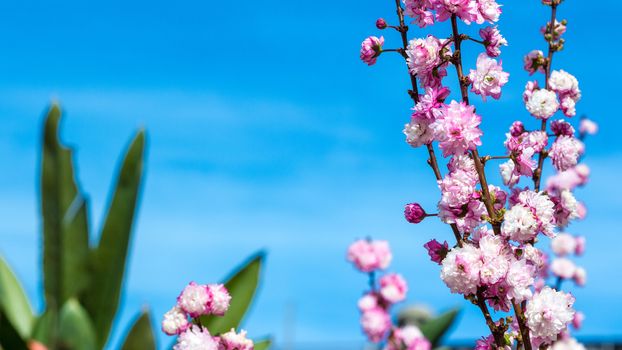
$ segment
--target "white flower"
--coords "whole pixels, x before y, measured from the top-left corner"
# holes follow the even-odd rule
[[[528,191],[524,191],[519,194],[519,202],[535,212],[535,217],[539,224],[539,231],[549,236],[553,236],[554,222],[554,203],[549,198],[549,197],[541,192]]]
[[[236,333],[234,329],[229,330],[231,331],[225,333],[220,336],[220,344],[221,346],[219,350],[252,350],[254,346],[254,342],[246,337],[247,332],[245,330],[241,330],[240,333]]]
[[[566,93],[570,92],[579,91],[579,87],[578,80],[572,75],[563,70],[555,71],[552,72],[549,81],[549,85],[551,89],[559,93]]]
[[[211,312],[215,315],[221,316],[225,314],[229,307],[231,297],[229,293],[223,284],[212,284],[207,286],[212,298],[211,303]]]
[[[506,278],[506,282],[510,288],[507,295],[511,298],[516,299],[517,302],[521,302],[530,298],[531,298],[532,294],[530,287],[534,282],[534,267],[526,263],[526,259],[522,259],[513,261],[509,268]]]
[[[174,335],[179,334],[186,330],[189,326],[187,315],[182,311],[180,307],[174,306],[172,309],[165,313],[163,318],[162,325],[162,330],[165,334],[170,335]]]
[[[521,178],[514,173],[515,165],[514,161],[513,160],[509,160],[504,163],[502,163],[499,167],[502,178],[505,185],[511,187],[515,185],[520,179]]]
[[[528,302],[525,314],[528,326],[531,331],[532,336],[540,338],[547,342],[556,340],[559,333],[562,332],[573,319],[575,311],[571,308],[575,301],[572,295],[557,291],[549,287],[545,287]]]
[[[554,275],[561,278],[565,279],[569,279],[573,278],[574,274],[575,274],[576,268],[575,264],[570,260],[566,258],[555,258],[551,264],[551,270]]]
[[[414,120],[407,124],[406,123],[403,132],[406,136],[406,142],[413,147],[419,147],[425,144],[430,144],[433,140],[433,130],[429,126],[430,122],[425,120]]]
[[[515,204],[510,210],[505,213],[505,219],[502,226],[502,234],[509,239],[519,242],[526,242],[531,240],[536,237],[538,230],[538,223],[530,209],[525,206],[520,204]]]
[[[578,286],[583,286],[586,284],[587,280],[587,271],[583,268],[581,267],[577,267],[574,274],[573,278],[575,282]]]
[[[450,289],[452,293],[458,293],[468,295],[475,294],[480,280],[480,271],[483,265],[479,250],[475,247],[469,244],[465,244],[462,248],[458,247],[451,250],[442,262],[441,278]]]
[[[556,96],[555,92],[548,90],[544,89],[540,89],[533,92],[526,102],[526,107],[530,114],[538,118],[543,119],[547,119],[553,115],[559,108],[559,103]]]
[[[206,329],[202,329],[194,324],[193,326],[178,336],[177,343],[173,349],[176,350],[218,350],[218,343],[214,340]]]
[[[550,350],[584,350],[586,349],[584,345],[578,342],[576,339],[572,338],[566,338],[568,339],[563,339],[556,342],[550,347]]]
[[[192,281],[189,285],[187,285],[178,297],[178,306],[192,317],[203,315],[208,313],[208,307],[211,301],[211,297],[206,285],[199,285]]]
[[[567,233],[561,233],[552,239],[551,244],[552,251],[559,256],[564,256],[575,252],[576,246],[576,239],[571,235]]]

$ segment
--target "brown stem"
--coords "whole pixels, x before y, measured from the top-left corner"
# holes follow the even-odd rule
[[[522,306],[512,299],[512,303],[515,313],[519,327],[523,344],[525,350],[532,350],[531,342],[528,328],[526,324],[526,319],[523,310]]]
[[[548,33],[551,38],[548,43],[548,56],[546,60],[545,75],[545,83],[546,89],[550,89],[550,78],[552,67],[553,57],[555,50],[552,37],[557,10],[558,2],[557,4],[554,0],[551,5],[551,18]],[[546,157],[544,148],[539,154],[538,159],[538,165],[533,175],[534,189],[536,192],[540,192],[543,164]],[[540,131],[546,132],[547,127],[547,119],[542,119]]]
[[[486,323],[490,330],[495,340],[496,345],[501,348],[505,346],[505,341],[503,333],[495,323],[493,320],[489,310],[485,302],[485,299],[481,290],[478,290],[476,297],[477,304],[481,311],[484,316]]]

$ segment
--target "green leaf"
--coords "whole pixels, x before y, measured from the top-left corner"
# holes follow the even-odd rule
[[[57,330],[52,329],[58,325],[56,321],[58,315],[56,311],[52,309],[47,309],[44,313],[37,318],[34,324],[32,333],[31,338],[41,343],[49,346],[53,342],[55,343],[57,339]]]
[[[126,265],[126,261],[141,183],[143,168],[143,160],[145,140],[145,132],[140,130],[132,141],[125,155],[103,226],[99,243],[92,253],[90,259],[93,280],[98,282],[89,286],[88,292],[81,300],[91,316],[98,336],[98,347],[103,348],[109,336],[112,324],[118,309]]]
[[[13,325],[8,319],[5,314],[1,309],[0,311],[0,349],[23,350],[28,350],[27,344],[23,337],[19,334],[17,330]]]
[[[255,342],[254,346],[254,350],[266,350],[270,348],[271,344],[271,339],[265,339],[263,340],[262,340]]]
[[[460,308],[455,308],[442,314],[438,317],[431,319],[422,324],[420,328],[424,336],[432,343],[432,347],[434,348],[440,343],[441,339],[454,323],[456,318],[460,311]]]
[[[0,310],[3,316],[2,323],[11,323],[11,327],[24,339],[27,339],[30,335],[34,321],[34,317],[32,309],[27,297],[21,285],[3,257],[0,256]]]
[[[56,309],[70,298],[78,295],[83,291],[88,283],[87,261],[88,257],[88,228],[86,208],[86,204],[79,192],[75,177],[71,150],[61,145],[58,132],[61,115],[58,105],[52,105],[45,121],[43,137],[43,146],[41,172],[41,210],[43,222],[43,275],[46,304],[48,308]]]
[[[156,350],[155,337],[151,325],[151,319],[148,311],[144,311],[136,320],[127,334],[121,350]]]
[[[265,255],[262,251],[252,257],[235,272],[224,284],[232,297],[230,306],[226,314],[220,317],[211,315],[201,317],[202,323],[207,326],[211,334],[220,334],[228,331],[232,328],[238,328],[251,303],[258,285],[261,268]]]
[[[90,317],[76,299],[69,299],[63,306],[60,313],[59,327],[60,349],[83,350],[96,350],[96,335]]]

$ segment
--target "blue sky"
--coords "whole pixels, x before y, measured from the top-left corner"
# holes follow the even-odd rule
[[[220,280],[229,270],[259,248],[269,251],[262,289],[246,325],[253,337],[271,333],[281,342],[288,322],[296,343],[325,342],[355,344],[362,341],[355,303],[367,280],[344,262],[344,250],[353,239],[369,235],[390,240],[394,249],[393,270],[405,274],[411,286],[409,301],[431,305],[438,310],[462,304],[466,309],[452,339],[467,339],[486,330],[480,315],[459,296],[449,294],[438,277],[438,268],[427,260],[421,245],[431,238],[451,239],[448,229],[433,219],[414,227],[402,219],[403,204],[416,200],[432,208],[437,196],[423,150],[413,150],[404,143],[401,130],[409,115],[408,82],[403,64],[397,56],[384,56],[371,69],[357,60],[360,41],[369,34],[384,34],[388,48],[399,44],[397,33],[376,31],[373,23],[378,16],[394,22],[393,1],[339,1],[289,2],[270,0],[255,2],[71,1],[25,1],[0,3],[0,159],[6,164],[0,175],[0,251],[15,268],[34,301],[40,288],[36,176],[42,115],[52,99],[60,101],[66,113],[62,129],[63,140],[77,148],[78,175],[84,190],[91,196],[93,225],[98,228],[117,158],[133,132],[141,126],[148,130],[149,142],[146,181],[129,268],[124,306],[119,324],[124,325],[145,304],[158,316],[169,308],[181,288],[190,280],[205,282]],[[600,2],[597,18],[589,1],[565,1],[559,15],[569,19],[566,49],[555,58],[555,68],[562,68],[578,76],[584,96],[577,109],[601,123],[601,134],[588,141],[587,163],[593,170],[592,183],[578,195],[589,205],[589,219],[571,226],[570,232],[588,236],[588,252],[579,262],[589,270],[589,287],[575,291],[578,307],[588,315],[582,336],[620,336],[622,297],[617,257],[619,248],[612,240],[620,233],[617,217],[622,206],[622,190],[616,185],[622,152],[617,133],[622,124],[613,105],[622,75],[617,67],[603,64],[603,54],[615,58],[622,53],[611,34],[616,31],[622,3],[612,0]],[[511,75],[500,102],[478,103],[485,133],[483,154],[502,153],[503,133],[515,118],[529,119],[520,99],[528,75],[521,70],[523,53],[546,46],[537,31],[549,15],[539,1],[507,0],[499,27],[510,43],[502,56],[504,67]],[[472,66],[479,47],[466,48],[467,67]],[[433,28],[436,35],[448,36],[449,28],[447,22]],[[412,36],[424,36],[426,32],[414,30]]]

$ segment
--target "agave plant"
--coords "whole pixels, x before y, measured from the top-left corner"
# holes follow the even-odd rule
[[[74,170],[72,150],[62,145],[58,134],[61,112],[57,105],[52,105],[45,119],[41,165],[40,200],[43,246],[43,293],[46,306],[41,314],[36,315],[21,285],[5,260],[0,255],[0,350],[27,350],[37,343],[50,350],[102,350],[109,341],[114,319],[118,312],[129,246],[143,175],[145,133],[142,129],[136,133],[125,152],[97,244],[90,245],[87,197],[81,192]],[[234,299],[227,317],[217,317],[204,320],[210,330],[221,332],[239,325],[253,298],[258,282],[265,254],[257,254],[225,282]],[[121,346],[121,350],[156,350],[156,343],[150,314],[147,310],[140,312],[128,330]],[[257,350],[267,349],[271,341],[265,340],[258,343]]]

